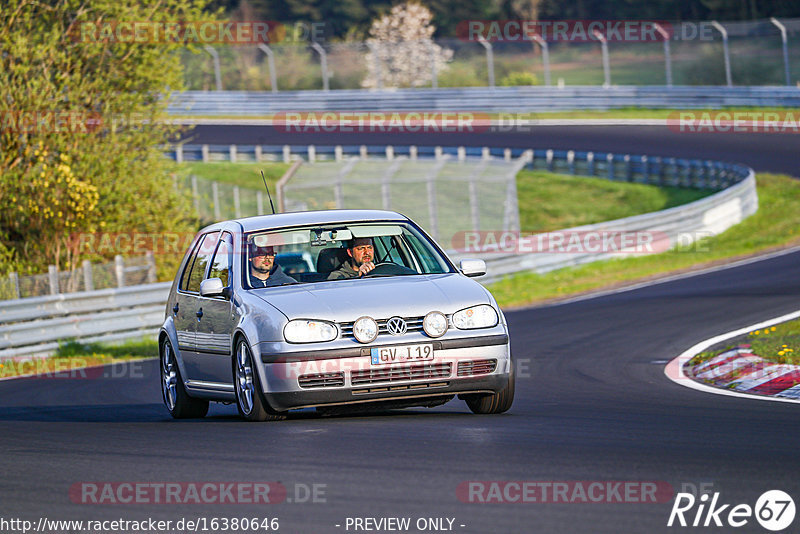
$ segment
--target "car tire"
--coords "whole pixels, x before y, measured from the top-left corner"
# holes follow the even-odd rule
[[[512,360],[508,378],[508,382],[505,388],[498,393],[485,395],[474,395],[466,396],[464,400],[471,411],[476,414],[498,414],[503,413],[509,410],[513,404],[515,389],[514,365]]]
[[[254,422],[274,421],[286,419],[286,412],[279,412],[271,409],[263,397],[258,376],[253,363],[252,352],[245,338],[239,338],[233,360],[233,367],[234,387],[238,411],[244,419]]]
[[[160,347],[160,369],[162,397],[165,404],[172,417],[177,419],[192,418],[202,418],[207,414],[209,407],[209,401],[191,397],[185,389],[174,350],[168,338],[164,338]]]

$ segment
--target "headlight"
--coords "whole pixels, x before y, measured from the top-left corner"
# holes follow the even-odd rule
[[[479,305],[461,310],[453,314],[452,319],[454,326],[461,330],[492,327],[498,324],[498,315],[494,308],[488,305]]]
[[[442,313],[434,310],[426,315],[423,321],[423,329],[428,336],[435,338],[442,336],[446,332],[448,325],[446,316]]]
[[[284,329],[284,336],[287,341],[291,343],[306,343],[331,341],[335,339],[338,334],[336,326],[329,322],[309,320],[293,320],[288,322]]]
[[[378,334],[378,326],[376,322],[373,318],[365,316],[355,320],[353,327],[353,334],[356,339],[357,340],[362,343],[369,343],[375,340]]]

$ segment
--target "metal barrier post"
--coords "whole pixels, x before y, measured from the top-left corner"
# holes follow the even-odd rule
[[[379,91],[383,89],[383,85],[381,65],[379,54],[378,44],[376,42],[368,41],[367,45],[373,57],[373,63],[374,77],[376,81],[376,87]]]
[[[192,175],[191,177],[192,195],[195,212],[199,215],[200,211],[199,196],[197,175]]]
[[[94,286],[92,266],[91,261],[87,260],[83,260],[82,264],[84,281],[84,287],[85,291],[90,291],[94,290]]]
[[[545,40],[539,35],[533,35],[532,38],[537,44],[539,44],[542,50],[542,56],[544,71],[544,81],[546,86],[550,86],[551,84],[550,62],[549,57],[549,46],[546,40]]]
[[[711,21],[712,26],[720,32],[722,36],[723,40],[724,61],[725,65],[726,79],[726,83],[728,87],[732,86],[731,68],[730,63],[729,49],[728,38],[728,34],[726,30],[721,24],[716,21]]]
[[[214,215],[216,220],[218,221],[222,219],[221,214],[220,202],[219,197],[218,182],[214,181],[212,183],[212,196],[214,207]]]
[[[48,271],[49,289],[51,295],[57,295],[59,292],[59,288],[58,271],[56,265],[48,265]]]
[[[124,267],[124,261],[122,255],[115,255],[115,273],[117,285],[118,288],[121,288],[125,286]]]
[[[264,43],[260,43],[257,47],[261,50],[267,55],[268,65],[269,70],[270,74],[271,90],[273,93],[278,92],[274,54],[272,50]]]
[[[432,41],[428,41],[428,45],[429,53],[431,64],[431,85],[432,89],[438,89],[438,79],[437,62],[437,58],[436,49]]]
[[[156,266],[154,255],[153,251],[149,250],[145,254],[147,266],[148,266],[147,273],[147,283],[154,283],[157,281]]]
[[[608,88],[611,86],[610,67],[609,55],[608,48],[607,40],[603,34],[597,30],[593,30],[593,35],[600,41],[601,45],[602,54],[602,58],[604,73],[604,87]]]
[[[240,190],[238,186],[233,186],[233,190],[234,210],[235,218],[241,218],[240,199]]]
[[[780,30],[782,38],[782,46],[785,75],[785,82],[787,86],[791,86],[790,68],[788,50],[788,39],[786,27],[777,19],[771,16],[770,21]]]
[[[320,55],[321,67],[323,83],[323,91],[329,91],[329,83],[327,63],[327,56],[325,51],[323,47],[316,42],[312,42],[311,45],[314,50]]]
[[[665,61],[665,70],[667,86],[671,87],[673,84],[671,61],[670,36],[668,32],[659,24],[655,23],[654,26],[655,28],[663,38],[663,42]]]
[[[209,45],[205,45],[204,48],[212,57],[213,61],[215,77],[216,87],[216,91],[223,91],[221,72],[220,62],[218,53],[214,48]]]
[[[21,295],[19,283],[19,277],[17,272],[9,272],[9,276],[12,286],[14,290],[15,298],[21,298]]]
[[[486,51],[486,55],[488,71],[489,87],[494,88],[495,86],[494,62],[493,59],[493,47],[482,35],[478,37],[478,42],[484,47]]]

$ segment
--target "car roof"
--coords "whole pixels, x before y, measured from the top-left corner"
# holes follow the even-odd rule
[[[312,224],[318,224],[322,225],[355,222],[382,221],[408,221],[407,217],[396,212],[384,210],[322,210],[320,211],[310,211],[283,213],[250,217],[224,221],[210,225],[202,230],[204,232],[217,229],[230,228],[231,223],[238,224],[243,232],[248,232],[266,229],[288,227]]]

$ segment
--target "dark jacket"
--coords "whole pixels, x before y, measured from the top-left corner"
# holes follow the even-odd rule
[[[354,270],[349,261],[345,261],[340,268],[331,272],[327,278],[327,280],[334,280],[343,279],[358,278],[360,273],[356,270]]]
[[[298,283],[295,279],[285,274],[280,266],[276,263],[274,263],[269,276],[266,280],[259,279],[253,276],[249,268],[248,269],[249,282],[251,287],[254,288],[272,287],[292,283]]]

